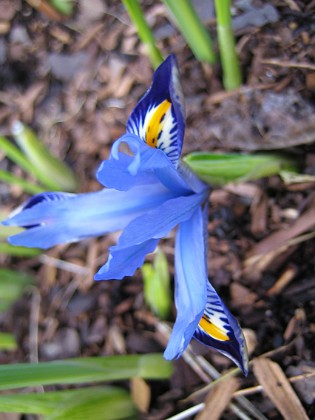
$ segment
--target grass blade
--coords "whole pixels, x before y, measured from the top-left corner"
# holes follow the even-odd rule
[[[190,0],[163,0],[173,16],[181,32],[194,54],[198,60],[207,62],[211,64],[215,62],[216,60],[215,54],[213,48],[212,41],[209,34],[201,21],[192,5]]]
[[[106,412],[106,418],[114,420],[115,419],[129,418],[131,416],[135,416],[136,411],[129,395],[125,390],[113,387],[93,387],[74,390],[53,391],[40,394],[31,393],[27,394],[4,395],[0,395],[0,412],[13,412],[33,414],[43,414],[45,420],[91,419],[96,420],[103,420]]]
[[[76,179],[71,169],[57,158],[53,156],[38,138],[32,130],[17,120],[13,125],[12,131],[15,139],[27,157],[33,167],[33,171],[40,182],[50,189],[57,190],[75,191],[77,187]]]
[[[14,175],[9,172],[0,169],[0,180],[11,184],[20,186],[23,190],[25,192],[31,194],[36,194],[45,191],[45,189],[22,178]]]
[[[123,0],[124,5],[129,15],[131,20],[134,24],[138,32],[139,37],[145,46],[147,50],[153,68],[157,68],[163,61],[163,57],[160,51],[156,45],[155,39],[150,28],[145,19],[141,8],[139,4],[138,0]]]
[[[2,150],[6,156],[14,162],[23,169],[30,174],[35,175],[33,166],[32,165],[24,155],[14,144],[6,138],[2,136],[0,136],[0,150]]]
[[[223,85],[226,90],[232,90],[238,88],[242,82],[240,66],[235,46],[235,40],[232,25],[230,8],[231,9],[231,0],[215,0],[215,4],[217,19],[217,28],[219,48],[221,61],[223,72]]]
[[[135,376],[147,379],[164,379],[170,377],[172,370],[172,364],[163,359],[162,355],[158,354],[149,354],[145,355],[125,355],[102,357],[79,358],[60,361],[46,362],[35,364],[13,364],[0,366],[0,390],[24,387],[54,384],[71,384],[104,381],[125,380]]]

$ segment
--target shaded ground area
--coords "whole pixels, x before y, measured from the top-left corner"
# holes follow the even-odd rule
[[[0,134],[9,136],[12,121],[19,119],[32,127],[56,155],[70,164],[79,178],[81,191],[94,191],[100,188],[94,177],[95,171],[102,160],[107,157],[113,141],[124,133],[126,121],[136,102],[150,84],[152,70],[121,2],[81,1],[73,18],[58,22],[51,16],[34,9],[25,1],[0,1]],[[313,175],[315,166],[315,48],[315,1],[270,1],[266,12],[265,2],[235,2],[237,44],[244,75],[244,86],[236,92],[223,92],[219,66],[210,67],[196,62],[182,37],[173,26],[162,3],[145,1],[146,14],[164,54],[175,53],[178,58],[187,105],[187,126],[184,153],[198,150],[243,151],[283,149],[300,161],[301,173]],[[287,377],[314,374],[315,292],[315,233],[315,185],[312,179],[286,186],[278,177],[214,190],[210,200],[208,272],[215,287],[245,329],[253,357],[266,353],[279,364]],[[36,274],[37,286],[0,319],[1,330],[15,332],[20,348],[16,353],[0,353],[0,363],[37,360],[37,347],[34,337],[38,327],[39,361],[83,355],[101,355],[163,351],[168,333],[144,305],[141,275],[121,281],[93,283],[93,273],[106,259],[107,249],[118,238],[115,234],[106,237],[54,248],[38,258],[24,260],[0,255],[1,266]],[[199,396],[186,403],[182,400],[206,384],[208,377],[182,359],[175,362],[175,373],[169,382],[151,384],[152,402],[146,418],[163,419],[201,401]],[[314,418],[315,377],[303,377],[292,382],[299,398],[310,418]],[[247,397],[258,410],[249,418],[281,418],[274,404],[261,390],[254,388]],[[0,197],[2,209],[12,209],[26,198],[18,187],[1,184]],[[221,372],[232,366],[226,358],[193,344],[193,348]],[[240,377],[240,382],[230,391],[263,384],[262,372],[268,368],[257,364],[247,379]],[[161,243],[173,270],[173,233]],[[2,158],[0,167],[21,175],[21,170]],[[209,13],[207,23],[215,37],[213,17]],[[221,418],[237,417],[227,409]]]

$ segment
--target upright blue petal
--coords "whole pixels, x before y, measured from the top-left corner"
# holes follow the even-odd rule
[[[248,360],[246,344],[242,331],[237,321],[226,307],[211,284],[207,281],[207,301],[204,313],[193,336],[204,345],[212,347],[231,359],[243,372],[246,376],[248,372]]]
[[[163,62],[155,72],[153,78],[153,82],[150,88],[136,106],[129,119],[127,125],[127,131],[135,134],[151,147],[160,149],[165,153],[175,166],[177,166],[181,152],[185,127],[185,120],[184,103],[182,91],[179,79],[179,73],[175,57],[171,55]]]
[[[204,312],[207,297],[206,292],[207,278],[204,233],[204,216],[200,205],[192,215],[190,219],[180,224],[177,232],[175,250],[175,302],[177,310],[177,316],[169,342],[163,356],[168,360],[180,357],[189,343],[193,335]]]
[[[145,212],[154,209],[165,201],[175,196],[162,185],[157,183],[152,185],[137,186],[125,192],[108,189],[104,189],[99,192],[75,195],[59,193],[43,193],[32,198],[9,218],[1,223],[5,225],[25,227],[26,230],[9,238],[10,244],[30,247],[37,247],[46,249],[57,244],[75,241],[87,237],[98,236],[105,233],[123,229],[132,220]]]

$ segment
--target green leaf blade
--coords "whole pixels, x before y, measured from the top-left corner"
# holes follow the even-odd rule
[[[158,354],[149,354],[145,355],[125,355],[102,357],[81,358],[50,362],[44,362],[36,364],[18,364],[4,365],[0,366],[0,389],[11,389],[28,386],[33,386],[57,384],[70,384],[85,383],[101,381],[106,381],[125,380],[135,376],[141,377],[145,379],[162,379],[169,378],[172,373],[172,364],[163,359],[162,355]]]
[[[49,151],[30,128],[24,125],[20,121],[15,121],[12,129],[14,137],[16,141],[27,157],[32,166],[32,169],[38,180],[48,188],[54,190],[58,190],[75,191],[77,188],[77,183],[74,175],[71,169],[64,163],[51,154]]]
[[[230,182],[241,182],[253,180],[268,176],[276,175],[285,170],[296,171],[296,165],[293,160],[279,154],[258,154],[254,155],[236,154],[220,154],[197,152],[188,155],[184,158],[184,162],[195,172],[200,179],[211,185],[222,186]]]
[[[80,420],[84,419],[103,420],[105,415],[109,419],[120,419],[132,417],[136,416],[136,411],[129,395],[125,390],[113,387],[93,387],[74,390],[53,391],[44,393],[15,394],[11,395],[0,395],[0,412],[11,412],[29,414],[40,414],[44,415],[45,420]]]
[[[212,64],[217,60],[214,52],[211,38],[192,5],[190,0],[163,0],[166,5],[173,16],[181,32],[197,59],[208,63]]]

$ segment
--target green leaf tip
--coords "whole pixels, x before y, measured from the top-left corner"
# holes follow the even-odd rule
[[[169,314],[171,306],[171,295],[169,269],[167,259],[164,253],[159,248],[154,257],[153,265],[147,263],[142,266],[142,272],[144,284],[144,295],[145,301],[155,314],[162,319],[166,319]]]
[[[186,156],[184,160],[200,179],[211,185],[222,186],[230,182],[238,183],[258,179],[264,177],[280,174],[283,170],[296,171],[296,163],[291,159],[286,156],[275,154],[258,153],[253,155],[227,153],[229,154],[221,154],[201,152],[195,152]]]
[[[144,355],[120,355],[114,356],[77,358],[50,362],[33,363],[24,363],[5,365],[0,365],[0,390],[34,386],[57,384],[72,384],[123,380],[127,380],[133,377],[140,377],[144,379],[166,379],[170,377],[172,373],[172,363],[165,360],[161,354],[148,354]]]

